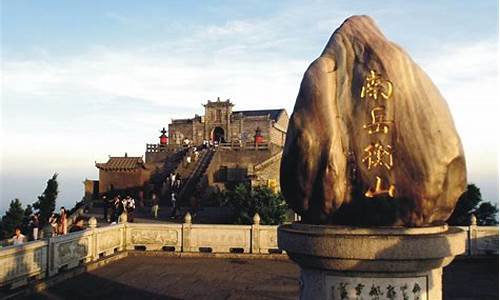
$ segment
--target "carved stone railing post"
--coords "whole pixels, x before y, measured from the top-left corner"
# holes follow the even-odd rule
[[[95,217],[91,217],[90,219],[89,217],[88,223],[89,229],[93,230],[92,231],[91,244],[90,246],[91,250],[91,260],[94,261],[98,259],[99,258],[97,244],[98,239],[97,236],[97,229],[96,231],[97,225],[97,220]]]
[[[259,253],[261,252],[260,247],[260,223],[261,219],[259,214],[257,213],[256,212],[253,218],[253,224],[251,228],[251,253]]]
[[[128,219],[127,213],[125,212],[123,212],[119,217],[119,223],[127,223]]]
[[[473,213],[470,218],[470,224],[468,230],[468,254],[471,255],[476,255],[477,253],[477,219],[476,217]]]
[[[192,218],[191,213],[187,212],[184,218],[184,222],[182,226],[182,252],[190,252],[192,251],[191,246],[191,232]]]
[[[55,267],[55,254],[54,237],[50,237],[48,238],[47,259],[47,277],[50,277],[56,274],[57,274],[57,270]]]

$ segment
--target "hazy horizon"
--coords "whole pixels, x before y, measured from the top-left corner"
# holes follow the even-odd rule
[[[53,173],[59,173],[60,195],[57,205],[71,206],[83,196],[83,180],[99,178],[94,162],[106,162],[109,155],[144,155],[145,143],[157,143],[160,130],[174,118],[186,118],[203,113],[202,103],[209,99],[231,99],[237,110],[284,108],[291,114],[302,76],[309,64],[319,56],[332,33],[350,15],[369,14],[388,38],[402,47],[431,78],[447,101],[464,147],[469,182],[479,186],[485,200],[498,204],[498,145],[496,135],[498,113],[497,66],[498,44],[498,2],[491,0],[471,3],[454,1],[425,2],[389,1],[383,4],[377,1],[354,2],[350,1],[314,1],[306,3],[299,1],[268,2],[261,0],[244,1],[180,2],[150,1],[146,4],[125,1],[2,1],[1,14],[1,121],[2,131],[0,213],[4,211],[12,199],[18,198],[25,204],[35,202]]]

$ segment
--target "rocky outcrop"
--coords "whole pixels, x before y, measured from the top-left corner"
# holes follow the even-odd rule
[[[313,62],[305,73],[290,121],[281,166],[281,189],[289,205],[303,217],[304,222],[315,224],[382,225],[426,226],[443,223],[453,211],[457,200],[466,188],[466,169],[462,146],[446,102],[430,79],[402,48],[386,39],[370,17],[364,16],[353,16],[345,21],[333,34],[320,57]]]

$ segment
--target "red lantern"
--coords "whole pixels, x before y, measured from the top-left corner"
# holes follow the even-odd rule
[[[264,141],[264,137],[262,136],[260,128],[258,127],[256,130],[255,137],[254,135],[254,140],[256,144],[263,143]]]
[[[163,131],[159,131],[163,134],[159,137],[160,139],[160,143],[161,145],[165,145],[168,144],[168,137],[166,136],[166,132],[167,132],[164,127],[162,130]]]

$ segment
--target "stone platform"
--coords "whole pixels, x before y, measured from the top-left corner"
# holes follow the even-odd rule
[[[465,252],[466,233],[462,229],[445,225],[440,226],[415,228],[397,227],[375,227],[369,228],[299,224],[288,224],[279,226],[278,233],[279,247],[285,250],[291,259],[301,267],[301,299],[375,299],[385,296],[389,299],[427,299],[438,300],[442,299],[442,269],[452,261],[455,256]]]
[[[297,299],[299,295],[299,267],[288,259],[252,259],[247,255],[220,256],[216,258],[212,255],[198,255],[191,257],[179,257],[165,253],[130,252],[128,257],[92,271],[85,273],[56,285],[40,294],[36,294],[20,299]],[[450,300],[475,299],[498,299],[498,256],[487,256],[479,258],[458,258],[444,269],[443,283],[444,287],[444,299]]]

